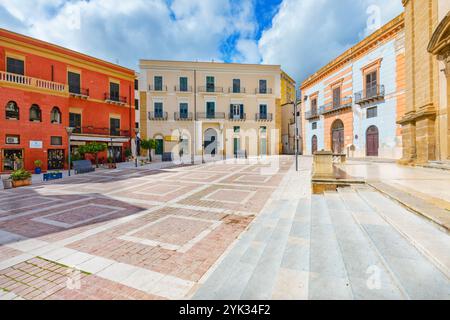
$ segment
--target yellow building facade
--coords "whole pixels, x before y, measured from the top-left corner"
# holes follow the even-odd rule
[[[402,125],[403,145],[403,155],[401,163],[406,164],[421,164],[436,160],[444,161],[450,159],[450,63],[450,0],[402,0],[405,8],[405,37],[406,59],[406,114],[397,122]]]
[[[296,84],[295,80],[290,77],[284,70],[281,74],[281,95],[280,108],[278,109],[279,115],[279,127],[281,128],[280,143],[280,149],[283,154],[292,154],[295,150],[294,142],[295,140],[295,127],[294,129],[295,119],[294,104],[293,104],[296,100]]]
[[[141,60],[139,85],[140,97],[140,126],[142,139],[150,138],[157,140],[156,158],[166,153],[192,158],[231,158],[237,156],[255,156],[279,154],[280,142],[281,114],[278,107],[282,101],[281,88],[281,69],[279,65],[236,64],[207,62],[194,62],[147,60]]]

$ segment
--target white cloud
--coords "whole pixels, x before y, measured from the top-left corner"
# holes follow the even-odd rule
[[[299,82],[372,32],[375,30],[371,27],[373,22],[379,20],[378,28],[402,12],[401,0],[284,0],[277,14],[273,19],[271,28],[264,31],[258,45],[264,63],[273,64],[281,64],[284,70],[293,76]],[[374,19],[374,9],[380,9],[375,11],[381,15],[379,19]],[[367,8],[372,8],[368,15]]]

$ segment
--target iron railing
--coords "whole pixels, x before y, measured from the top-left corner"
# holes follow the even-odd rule
[[[149,85],[149,91],[156,92],[165,92],[169,91],[167,90],[167,86],[165,85],[157,86],[151,85]]]
[[[258,121],[273,121],[273,114],[271,113],[257,113],[255,116],[255,120]]]
[[[174,115],[174,119],[177,121],[189,121],[193,120],[193,113],[191,112],[185,113],[175,112]]]
[[[320,109],[319,113],[321,114],[325,114],[336,111],[348,108],[350,107],[351,108],[353,104],[353,97],[349,96],[347,97],[342,98],[339,104],[333,104],[333,102],[328,103],[320,107]]]
[[[192,92],[193,90],[192,86],[183,87],[179,86],[175,86],[174,88],[175,92]]]
[[[237,114],[229,113],[229,120],[234,121],[245,121],[246,119],[246,115],[245,113],[241,114]]]
[[[223,112],[208,112],[206,113],[197,113],[197,118],[200,119],[225,119],[225,113]]]
[[[122,130],[118,128],[111,128],[99,127],[89,126],[85,126],[83,127],[75,127],[74,131],[72,132],[75,134],[94,135],[109,136],[114,136],[129,137],[130,135],[130,131],[128,130]]]
[[[166,112],[149,112],[148,115],[149,120],[168,120],[168,113]]]
[[[245,94],[246,92],[246,88],[244,87],[229,87],[228,89],[228,93],[233,94]]]
[[[317,109],[313,109],[309,111],[306,111],[305,114],[305,119],[307,120],[316,118],[320,116],[320,115]]]
[[[272,94],[273,92],[272,88],[259,88],[255,89],[255,94]]]
[[[368,87],[366,89],[359,92],[355,93],[355,103],[359,104],[362,103],[369,102],[373,100],[381,99],[385,97],[385,86],[383,85],[378,85],[374,86]]]
[[[114,103],[125,104],[127,103],[127,99],[126,97],[120,96],[115,94],[105,93],[105,101],[109,103]]]
[[[87,89],[79,87],[70,87],[69,85],[69,93],[74,96],[85,97],[89,97],[89,89]]]
[[[224,92],[223,87],[211,86],[200,86],[198,89],[199,92],[202,93],[222,93]]]

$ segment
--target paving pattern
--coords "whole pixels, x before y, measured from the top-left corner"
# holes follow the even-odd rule
[[[110,171],[101,171],[19,189],[0,191],[0,300],[9,299],[178,299],[189,298],[198,288],[199,282],[259,213],[276,191],[292,164],[290,158],[277,158],[264,162],[227,161],[222,163],[192,166],[185,166],[156,170],[130,168]]]

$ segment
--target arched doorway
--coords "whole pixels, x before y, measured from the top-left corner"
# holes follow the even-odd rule
[[[215,156],[217,152],[217,133],[215,129],[209,128],[204,133],[204,151],[205,155]]]
[[[379,132],[377,127],[375,126],[371,126],[367,129],[366,134],[366,156],[371,156],[376,157],[378,156],[379,142]]]
[[[164,139],[162,135],[156,135],[154,139],[155,139],[155,145],[156,143],[155,150],[155,155],[160,156],[162,156],[164,152]]]
[[[344,125],[342,121],[338,119],[333,122],[331,131],[332,149],[333,153],[338,154],[342,154],[344,150]]]
[[[313,156],[318,150],[318,143],[317,136],[315,135],[313,135],[311,145],[311,152]]]

